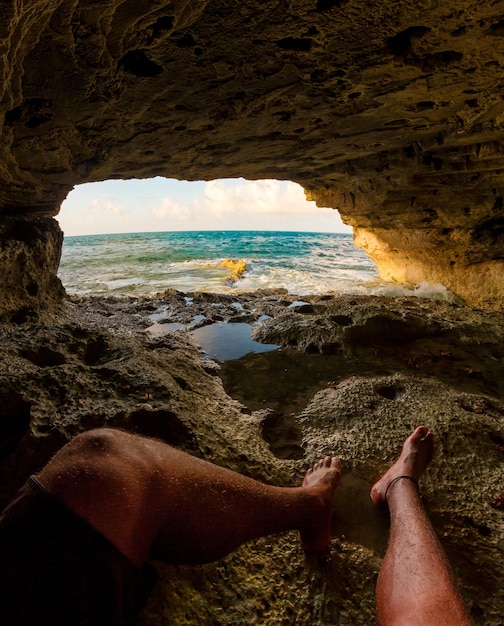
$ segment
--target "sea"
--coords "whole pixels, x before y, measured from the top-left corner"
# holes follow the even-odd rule
[[[93,296],[138,297],[151,296],[172,289],[186,293],[201,291],[224,293],[236,293],[263,289],[282,288],[295,295],[331,294],[412,295],[450,300],[451,294],[441,285],[409,285],[387,284],[380,280],[376,266],[363,251],[354,246],[352,234],[303,232],[237,231],[182,231],[178,232],[163,232],[69,236],[64,239],[59,276],[68,293],[77,296]]]

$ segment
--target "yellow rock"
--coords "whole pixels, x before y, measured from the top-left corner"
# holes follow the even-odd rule
[[[237,279],[241,277],[244,272],[248,270],[246,263],[242,260],[229,259],[225,259],[219,263],[219,266],[229,268],[233,270],[232,277]]]

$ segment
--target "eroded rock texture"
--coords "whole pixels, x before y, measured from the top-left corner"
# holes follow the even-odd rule
[[[504,124],[502,65],[504,57],[504,14],[501,2],[468,0],[424,1],[313,0],[236,3],[228,0],[27,0],[1,5],[0,104],[3,120],[0,172],[0,208],[6,215],[53,216],[74,184],[110,178],[165,176],[191,180],[241,176],[252,179],[272,177],[297,181],[320,203],[340,210],[345,220],[355,227],[357,244],[363,246],[380,266],[383,276],[402,281],[440,281],[472,305],[488,308],[502,308],[504,241],[502,129]]]
[[[38,217],[30,219],[26,217],[9,216],[0,216],[0,257],[1,261],[0,284],[0,316],[10,321],[22,322],[37,316],[40,309],[53,312],[58,308],[64,295],[64,289],[56,275],[59,266],[63,234],[55,219]]]
[[[324,456],[336,454],[343,460],[343,480],[335,495],[332,536],[328,553],[305,559],[294,531],[250,542],[226,558],[204,566],[179,567],[155,563],[162,577],[140,621],[141,626],[249,625],[344,626],[374,625],[374,589],[387,542],[389,524],[385,513],[370,504],[369,487],[395,459],[405,437],[422,421],[435,433],[435,459],[420,482],[425,506],[450,560],[463,597],[476,626],[501,626],[504,612],[503,506],[504,428],[504,313],[474,311],[466,307],[424,300],[353,297],[310,298],[307,305],[291,307],[287,294],[245,294],[240,300],[243,309],[236,311],[234,296],[195,294],[188,304],[182,294],[173,293],[157,300],[131,301],[95,298],[68,302],[54,324],[0,324],[0,509],[32,472],[36,473],[52,454],[74,434],[98,426],[113,426],[156,438],[270,484],[297,486],[312,463]],[[203,358],[187,330],[170,330],[175,319],[186,329],[221,319],[247,322],[267,318],[254,326],[254,336],[283,345],[281,351],[255,354],[220,365]],[[153,314],[165,330],[151,334]],[[196,502],[193,513],[205,515]]]

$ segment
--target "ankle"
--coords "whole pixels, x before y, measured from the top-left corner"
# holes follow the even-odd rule
[[[392,479],[388,484],[385,491],[384,496],[384,501],[388,503],[387,497],[391,489],[395,486],[397,482],[403,479],[410,482],[414,484],[419,493],[419,484],[417,479],[413,476],[407,474],[403,474]]]

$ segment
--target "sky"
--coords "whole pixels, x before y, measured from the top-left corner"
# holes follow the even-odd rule
[[[272,180],[247,181],[241,178],[194,182],[182,181],[157,177],[152,179],[113,180],[76,186],[69,194],[63,203],[57,218],[65,236],[118,233],[198,230],[269,230],[343,233],[351,233],[353,229],[343,224],[336,210],[316,207],[315,202],[307,201],[301,186],[292,182]]]

